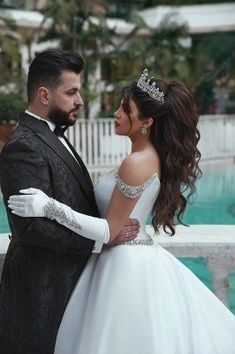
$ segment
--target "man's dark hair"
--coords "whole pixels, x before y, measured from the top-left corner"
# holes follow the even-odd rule
[[[84,60],[79,54],[72,52],[64,50],[57,49],[45,50],[47,51],[42,52],[36,56],[30,65],[28,75],[27,87],[28,101],[30,103],[34,100],[37,90],[40,86],[44,86],[52,89],[58,86],[60,82],[62,71],[69,71],[73,72],[77,74],[81,73],[84,67]]]

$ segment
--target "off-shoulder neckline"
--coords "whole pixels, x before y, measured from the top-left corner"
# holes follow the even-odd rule
[[[159,176],[157,172],[156,172],[152,174],[143,184],[147,183],[148,181],[154,179],[155,176],[160,184],[161,184],[160,176]],[[110,173],[114,172],[115,174],[119,172],[118,171],[119,167],[117,167],[108,172]],[[118,175],[119,177],[119,174]]]
[[[110,170],[109,171],[104,173],[99,176],[95,183],[96,186],[97,184],[100,180],[102,178],[105,176],[109,175],[113,173],[115,175],[117,173],[118,173],[119,166],[117,167],[116,167]],[[153,173],[144,183],[145,183],[151,179],[153,179],[155,176],[156,178],[161,185],[161,182],[160,177],[157,172]]]

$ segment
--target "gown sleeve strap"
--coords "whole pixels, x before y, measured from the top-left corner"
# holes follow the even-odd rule
[[[136,186],[129,185],[124,182],[119,175],[117,170],[115,177],[115,184],[123,195],[128,198],[137,198],[141,196],[141,195],[144,191],[150,184],[152,181],[156,176],[156,174],[153,175],[144,182],[143,184]]]

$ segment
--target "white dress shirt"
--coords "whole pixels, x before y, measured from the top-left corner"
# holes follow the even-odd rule
[[[54,132],[56,125],[52,122],[33,113],[28,110],[25,110],[25,113],[37,119],[45,121],[48,125],[51,131]],[[97,241],[96,240],[94,245],[93,252],[94,253],[100,253],[103,245],[103,242]],[[64,137],[59,136],[57,137],[66,148],[72,156],[73,156],[77,163],[79,163],[78,162],[73,153],[66,142],[63,138]],[[104,240],[102,241],[106,242],[109,240]]]

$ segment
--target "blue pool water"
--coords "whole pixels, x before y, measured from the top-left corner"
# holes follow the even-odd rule
[[[199,180],[197,183],[197,191],[196,200],[187,209],[183,221],[189,224],[235,224],[235,163],[234,165],[224,166],[223,168],[215,165],[208,166],[204,168],[203,176]]]
[[[215,165],[208,165],[202,170],[204,170],[202,178],[197,183],[197,193],[195,201],[190,205],[188,207],[185,213],[183,220],[186,224],[235,224],[235,164],[226,166],[226,165],[222,168]],[[0,233],[8,232],[9,230],[6,214],[1,195],[0,193]]]
[[[188,207],[183,220],[187,224],[235,224],[235,165],[230,166],[218,167],[213,165],[204,168],[203,176],[197,183],[197,196],[194,202]],[[206,264],[205,259],[201,258],[181,258],[180,260],[188,267],[212,290],[213,290],[211,279],[212,279],[212,275],[208,270]],[[9,229],[5,209],[0,195],[0,233],[5,233],[9,232]],[[229,301],[231,310],[235,313],[235,274],[231,274],[229,278]]]
[[[9,232],[9,227],[7,219],[6,211],[2,200],[2,196],[0,194],[0,233],[5,233]]]

